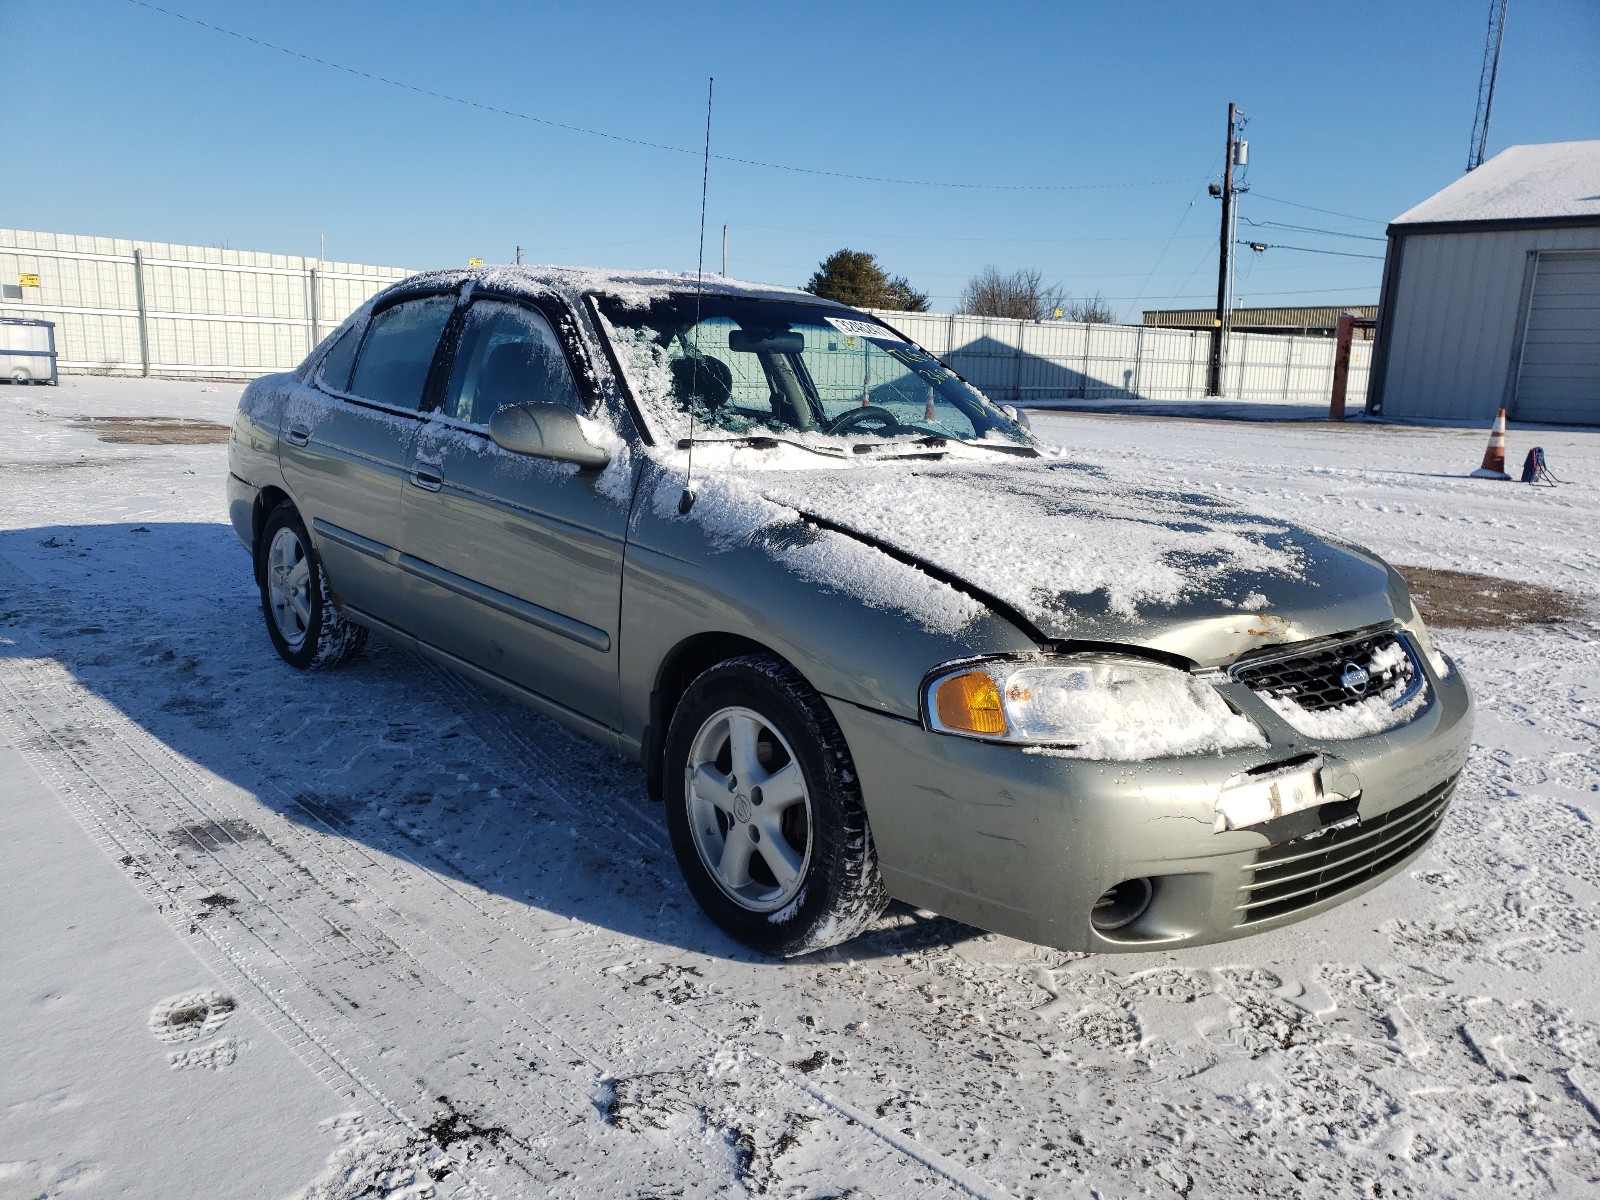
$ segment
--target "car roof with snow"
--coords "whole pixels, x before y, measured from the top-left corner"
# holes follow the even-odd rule
[[[571,297],[587,294],[614,296],[627,302],[647,304],[658,296],[699,290],[708,295],[802,302],[839,310],[848,307],[802,290],[727,279],[719,275],[655,271],[619,271],[567,266],[498,264],[436,270],[412,276],[387,289],[384,294],[413,290],[420,286],[455,287],[471,279],[489,291],[534,296],[561,293]]]

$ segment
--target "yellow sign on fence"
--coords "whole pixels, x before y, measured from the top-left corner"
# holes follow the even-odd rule
[[[31,273],[22,273],[18,275],[20,287],[40,287],[40,275]]]
[[[474,266],[481,265],[485,262],[482,258],[476,257],[471,257],[469,260],[468,266]]]

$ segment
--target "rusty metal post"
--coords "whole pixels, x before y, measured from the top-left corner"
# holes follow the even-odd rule
[[[1345,414],[1348,379],[1353,337],[1357,319],[1352,313],[1345,313],[1339,317],[1336,336],[1336,345],[1329,416],[1332,421],[1344,420]]]

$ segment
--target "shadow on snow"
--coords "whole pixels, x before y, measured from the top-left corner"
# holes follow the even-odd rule
[[[0,532],[0,553],[19,568],[0,587],[0,655],[54,658],[88,689],[177,753],[301,825],[361,842],[380,855],[408,860],[525,905],[531,917],[546,913],[715,957],[764,961],[718,931],[699,911],[680,879],[659,806],[647,800],[642,772],[634,763],[574,736],[552,722],[374,635],[363,654],[338,672],[303,674],[279,660],[267,637],[248,557],[226,524],[152,522],[147,525],[61,525]],[[894,905],[874,931],[825,956],[872,959],[979,935],[972,927]]]

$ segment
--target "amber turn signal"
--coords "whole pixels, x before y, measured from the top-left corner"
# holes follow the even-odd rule
[[[998,736],[1006,733],[1007,725],[998,688],[988,672],[973,670],[946,678],[938,684],[935,693],[935,708],[940,723],[949,730],[983,735]]]

